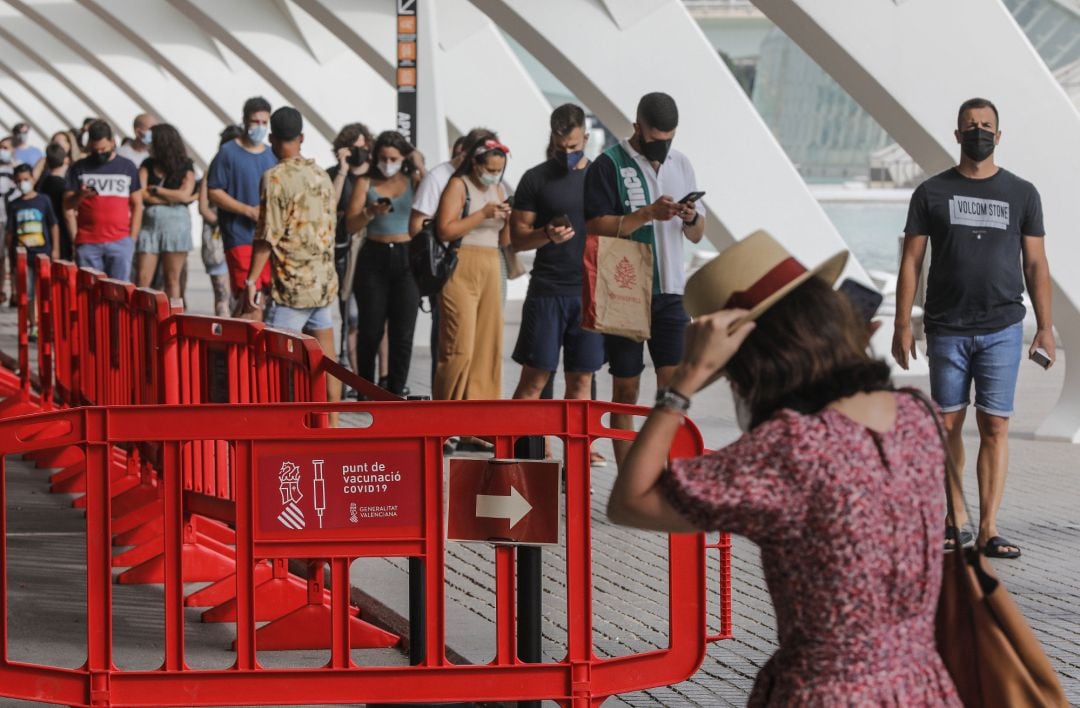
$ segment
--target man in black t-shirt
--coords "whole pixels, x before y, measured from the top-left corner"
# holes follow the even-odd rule
[[[527,171],[517,187],[511,221],[511,241],[516,251],[537,250],[522,314],[522,321],[512,359],[522,365],[521,377],[514,395],[515,399],[538,399],[551,375],[558,369],[560,347],[563,351],[566,399],[590,399],[592,375],[603,365],[604,356],[602,335],[581,329],[583,258],[585,241],[584,178],[589,162],[583,151],[587,141],[584,110],[575,105],[566,103],[552,112],[549,159]]]
[[[977,540],[965,528],[968,519],[961,504],[945,542],[948,548],[976,542],[988,557],[1018,558],[1021,549],[998,534],[996,515],[1002,499],[1008,464],[1008,428],[1023,345],[1024,292],[1025,280],[1035,312],[1038,328],[1028,354],[1034,359],[1039,349],[1051,366],[1056,357],[1051,311],[1051,283],[1045,250],[1041,200],[1034,185],[995,165],[993,151],[1000,138],[997,109],[989,100],[976,98],[966,101],[960,108],[955,136],[961,147],[960,165],[927,180],[915,190],[910,203],[896,297],[897,301],[893,354],[903,369],[917,354],[910,320],[918,274],[921,270],[928,239],[932,246],[924,316],[932,396],[942,411],[957,469],[962,471],[965,457],[962,430],[973,382],[980,443],[977,467],[980,495],[980,515]],[[959,499],[960,490],[953,486],[953,495]]]
[[[69,220],[63,209],[63,197],[65,189],[65,173],[69,166],[67,162],[68,158],[66,150],[60,145],[53,143],[45,149],[45,169],[38,186],[38,190],[50,199],[58,223],[59,239],[59,253],[62,260],[74,261],[74,250],[73,241]]]

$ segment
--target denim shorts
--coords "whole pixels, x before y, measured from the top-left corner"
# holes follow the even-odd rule
[[[1023,347],[1023,321],[994,332],[977,336],[927,335],[927,350],[932,397],[945,413],[961,410],[970,405],[970,391],[973,381],[975,388],[975,407],[987,414],[1009,418],[1013,413],[1015,391]]]
[[[331,305],[312,308],[294,308],[282,305],[278,303],[273,303],[266,317],[266,324],[273,328],[300,333],[305,330],[314,331],[332,329],[333,325],[331,310]]]
[[[677,365],[682,360],[685,331],[690,319],[683,306],[683,296],[679,294],[654,294],[652,298],[651,315],[651,331],[648,347],[654,367],[658,368]],[[639,376],[644,369],[644,343],[620,336],[604,335],[605,349],[611,375],[620,378],[631,378]]]
[[[137,240],[136,253],[160,253],[189,252],[193,247],[191,219],[188,206],[184,205],[150,205],[144,211],[142,227]]]
[[[134,251],[134,240],[130,236],[108,242],[76,244],[76,261],[79,266],[92,268],[103,271],[110,278],[122,281],[130,281],[130,275]]]
[[[553,372],[558,368],[560,348],[562,348],[565,372],[594,373],[600,369],[604,360],[604,347],[602,334],[581,329],[582,297],[554,295],[535,296],[529,295],[523,305],[522,320],[516,345],[512,357],[515,362],[541,370]]]

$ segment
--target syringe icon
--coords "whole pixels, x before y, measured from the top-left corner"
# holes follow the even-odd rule
[[[326,498],[325,483],[323,475],[323,468],[324,460],[312,460],[315,470],[313,486],[313,502],[319,521],[319,529],[323,528],[323,517],[326,506]]]

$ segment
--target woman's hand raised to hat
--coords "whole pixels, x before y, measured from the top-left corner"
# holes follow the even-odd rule
[[[690,396],[706,385],[715,374],[726,366],[755,326],[755,322],[744,319],[749,313],[745,310],[729,309],[701,316],[693,320],[686,328],[683,359],[673,377],[671,385],[681,394]]]

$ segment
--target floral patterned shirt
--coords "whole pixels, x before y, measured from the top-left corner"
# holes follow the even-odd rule
[[[255,239],[265,241],[271,246],[272,296],[276,303],[297,309],[323,307],[332,303],[338,291],[338,281],[334,265],[334,245],[336,222],[335,196],[331,180],[325,171],[309,159],[291,158],[282,161],[264,173],[260,190],[260,210]]]
[[[960,706],[959,699],[934,643],[934,620],[942,578],[945,507],[944,458],[935,423],[923,405],[910,394],[897,393],[897,417],[892,431],[875,433],[832,408],[808,416],[784,409],[727,448],[697,458],[676,460],[659,482],[671,505],[700,529],[728,531],[746,536],[760,547],[765,579],[775,608],[779,649],[760,672],[750,699],[750,706]]]

